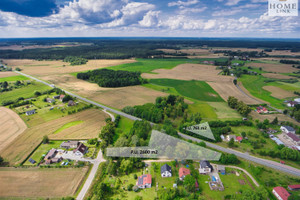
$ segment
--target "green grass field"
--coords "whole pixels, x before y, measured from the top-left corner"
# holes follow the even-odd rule
[[[219,119],[240,119],[243,117],[239,114],[238,114],[236,110],[230,108],[227,104],[228,103],[222,102],[208,102],[208,103],[213,109]]]
[[[197,59],[173,59],[170,58],[166,59],[137,59],[136,58],[137,62],[133,63],[124,64],[111,67],[107,68],[109,69],[118,70],[135,71],[139,71],[143,73],[148,73],[156,69],[162,69],[160,68],[167,69],[171,69],[177,66],[178,65],[186,63],[199,63],[199,60]]]
[[[197,100],[201,101],[216,102],[221,102],[225,101],[218,95],[218,93],[213,90],[206,82],[202,81],[189,81],[170,79],[152,79],[151,78],[150,83],[169,87],[173,87],[177,92],[183,96],[191,98]]]
[[[258,98],[268,102],[273,106],[280,109],[284,109],[286,107],[283,105],[283,101],[271,96],[271,92],[265,90],[264,91],[263,86],[269,85],[263,81],[267,78],[265,78],[261,76],[254,76],[248,75],[244,75],[238,80],[242,82],[244,87],[254,96]]]
[[[39,92],[45,91],[51,89],[50,87],[45,85],[41,83],[35,82],[31,82],[33,83],[29,85],[21,88],[15,89],[11,91],[1,93],[0,103],[1,105],[3,101],[7,101],[11,100],[13,101],[19,98],[20,97],[26,98],[30,98],[30,97],[34,96],[34,92],[37,91],[41,91]]]
[[[127,118],[123,117],[122,116],[119,122],[118,127],[116,129],[116,133],[113,138],[114,143],[119,137],[122,133],[129,133],[129,132],[133,125],[134,121],[131,120]]]
[[[203,120],[215,120],[219,117],[218,116],[214,110],[215,109],[206,102],[196,101],[195,102],[194,104],[190,104],[188,108],[188,112],[193,114],[197,113],[201,113]]]
[[[60,128],[55,131],[54,134],[56,134],[70,127],[83,123],[85,121],[79,120],[81,121],[76,121],[70,122],[64,125]]]
[[[282,89],[289,91],[298,91],[299,93],[300,89],[300,82],[295,83],[291,84],[293,83],[277,82],[273,82],[267,85],[271,85],[276,86]]]
[[[29,80],[30,79],[26,77],[21,75],[17,75],[19,76],[12,76],[8,77],[0,78],[0,82],[1,82],[8,81],[6,82],[19,81],[17,80],[21,81],[25,80]]]

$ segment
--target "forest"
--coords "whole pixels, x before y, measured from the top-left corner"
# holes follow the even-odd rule
[[[164,55],[165,53],[156,49],[178,49],[188,47],[200,48],[206,45],[210,47],[226,47],[231,48],[235,47],[252,48],[261,48],[286,50],[290,50],[293,52],[300,52],[300,42],[296,40],[292,40],[258,39],[245,39],[213,38],[46,38],[40,38],[38,39],[32,38],[30,39],[4,39],[0,40],[0,46],[19,45],[55,45],[63,43],[71,43],[82,44],[81,46],[48,48],[32,49],[26,49],[21,51],[13,50],[0,50],[0,58],[11,59],[58,59],[62,60],[69,56],[75,56],[90,59],[123,59],[135,57],[140,58],[147,58],[156,55]]]
[[[128,86],[139,85],[147,82],[146,80],[141,77],[141,73],[140,72],[118,71],[111,70],[107,69],[97,69],[99,70],[95,70],[76,74],[78,79],[86,80],[91,82],[96,83],[101,87],[124,87]]]

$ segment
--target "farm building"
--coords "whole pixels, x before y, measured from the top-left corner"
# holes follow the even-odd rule
[[[186,175],[190,175],[190,170],[182,167],[179,169],[179,176],[180,180],[183,180],[184,179]]]
[[[221,165],[218,165],[218,172],[222,174],[223,175],[227,174],[226,173],[225,166]]]
[[[256,108],[256,112],[261,113],[268,113],[268,111],[265,107],[261,106],[260,106]]]
[[[26,111],[26,115],[29,116],[35,114],[37,112],[34,110],[29,110],[31,111]]]
[[[59,146],[62,148],[68,149],[77,148],[79,144],[79,142],[77,141],[66,141],[68,142],[64,142]]]
[[[68,103],[68,105],[69,107],[74,106],[77,104],[72,100],[71,99]]]
[[[289,126],[282,126],[281,125],[280,130],[285,133],[289,133],[290,132],[295,134],[295,129],[293,127]]]
[[[136,184],[138,187],[142,189],[147,188],[151,188],[152,182],[152,178],[151,174],[144,174],[146,175],[139,176],[137,181]]]
[[[209,161],[203,160],[199,162],[201,163],[200,164],[199,173],[202,174],[207,174],[213,171],[213,168]]]
[[[293,107],[299,103],[295,101],[288,101],[287,104],[288,107]]]
[[[170,166],[166,164],[162,166],[161,169],[161,177],[171,177],[172,175],[172,171]]]
[[[77,148],[73,150],[73,153],[78,156],[82,156],[86,153],[88,148],[82,143],[80,143]]]
[[[284,145],[284,144],[281,140],[276,137],[275,138],[274,136],[270,138],[275,142],[276,142],[277,145]]]
[[[57,150],[53,148],[47,153],[46,157],[45,155],[45,160],[48,160],[54,158],[57,152]]]
[[[298,185],[288,185],[288,189],[291,190],[300,190],[300,184],[296,184]]]
[[[274,187],[272,192],[278,200],[288,200],[288,198],[290,195],[286,189],[282,187],[278,186],[279,187]]]
[[[296,145],[300,145],[300,139],[297,135],[290,132],[284,135],[284,136],[286,139],[290,141]]]

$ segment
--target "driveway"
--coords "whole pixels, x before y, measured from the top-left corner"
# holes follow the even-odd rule
[[[85,158],[81,156],[76,155],[71,151],[65,151],[61,153],[59,153],[61,152],[57,153],[56,157],[62,157],[64,159],[74,160],[77,161],[81,161],[93,163],[96,161],[94,160],[89,158]]]

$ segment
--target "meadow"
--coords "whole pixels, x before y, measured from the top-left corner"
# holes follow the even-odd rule
[[[137,62],[119,65],[111,67],[109,67],[109,69],[118,70],[134,71],[138,71],[142,73],[148,73],[156,69],[171,69],[177,66],[178,65],[186,63],[199,63],[199,60],[195,59],[175,59],[169,58],[167,59],[136,59]]]
[[[25,80],[29,80],[30,79],[26,77],[21,75],[17,75],[19,76],[13,76],[0,78],[0,82],[8,81],[6,82],[19,81],[17,80],[21,81]]]
[[[202,81],[189,81],[170,79],[154,79],[150,80],[150,83],[175,88],[177,92],[183,96],[184,96],[201,101],[216,102],[223,102],[223,100],[218,94],[218,93],[213,90],[206,82]]]

